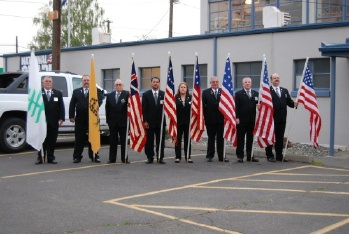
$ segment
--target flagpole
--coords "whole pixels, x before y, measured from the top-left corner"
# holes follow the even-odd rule
[[[264,65],[266,61],[266,56],[267,55],[263,54],[263,58],[261,74],[260,81],[260,86],[258,100],[257,106],[256,117],[258,116],[258,112],[259,112],[258,106],[260,105],[260,102],[262,90],[262,85],[264,73],[265,67]],[[251,162],[254,155],[253,155],[254,153],[254,142],[258,140],[256,140],[256,135],[253,136],[253,141],[251,153]],[[256,127],[257,118],[255,118],[255,125]]]
[[[226,159],[227,159],[226,154],[226,140],[223,135],[224,141],[224,146],[223,151],[224,159]],[[230,62],[230,53],[228,53],[228,56]],[[235,127],[236,129],[236,124]],[[222,161],[224,162],[225,160]],[[232,143],[233,145],[233,142]]]
[[[289,138],[288,138],[291,126],[294,120],[295,112],[297,108],[295,108],[294,107],[292,116],[291,121],[288,128],[286,137],[287,141],[286,139],[286,144],[284,149],[282,161],[283,162],[286,155],[288,144]],[[303,79],[308,62],[309,58],[308,56],[306,59],[306,60],[304,68],[302,74],[300,83],[297,94],[296,101],[298,104],[299,93],[300,95],[301,86],[303,82]]]
[[[68,40],[67,47],[70,47],[71,45],[71,13],[70,11],[71,5],[70,1],[72,0],[68,0],[68,8],[67,6],[68,10],[68,28],[67,26],[68,30]]]
[[[164,113],[164,106],[163,104],[162,115],[161,126],[160,131],[161,129],[160,134],[160,139],[158,152],[157,159],[158,164],[159,162],[159,156],[161,161],[161,153],[160,155],[161,151],[162,141],[163,133],[163,129]],[[171,58],[170,51],[168,52],[168,56],[169,62]],[[164,100],[165,100],[166,92],[165,92],[164,96]]]
[[[40,151],[41,151],[41,154],[42,162],[45,163],[45,157],[43,148],[43,144]]]
[[[190,119],[188,133],[187,155],[187,164],[189,161],[189,151],[190,145],[188,144],[191,144],[191,133],[192,117],[192,112],[193,104],[192,106],[193,102],[192,104],[193,97],[193,93],[192,96],[190,112]],[[195,57],[193,73],[193,86],[192,86],[194,90],[195,80],[195,70],[196,62],[198,57],[198,53],[196,51],[195,53]]]
[[[128,140],[129,124],[129,120],[130,122],[129,117],[127,113],[127,121],[126,132],[125,153],[125,163],[128,162]],[[134,62],[134,53],[132,53],[132,62]],[[131,95],[129,92],[129,97],[128,101],[130,101],[130,97]],[[128,113],[129,103],[128,105],[127,111]]]

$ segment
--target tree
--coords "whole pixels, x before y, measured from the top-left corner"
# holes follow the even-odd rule
[[[92,44],[92,28],[97,27],[102,27],[104,13],[104,9],[100,7],[97,0],[67,0],[70,1],[71,25],[71,32],[70,36],[71,42],[71,46],[84,46]],[[41,8],[38,16],[33,19],[33,24],[39,27],[37,35],[33,37],[33,41],[29,45],[30,48],[34,48],[38,50],[52,49],[52,32],[53,22],[48,19],[48,13],[52,10],[53,1],[50,0],[48,4]],[[62,7],[61,20],[61,47],[67,47],[68,43],[68,10],[67,5]]]

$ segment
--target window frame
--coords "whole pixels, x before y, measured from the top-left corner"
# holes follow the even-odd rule
[[[331,69],[330,58],[318,57],[320,58],[309,58],[308,63],[309,69],[312,75],[314,86],[315,93],[317,97],[329,97],[330,95],[331,72]],[[290,95],[293,97],[297,97],[300,83],[301,83],[302,75],[304,69],[305,59],[295,59],[293,62],[294,69],[293,80],[293,86],[294,88]],[[324,75],[328,76],[328,87],[324,88],[318,88],[315,86],[316,82],[314,82],[314,76],[318,76],[316,75]],[[328,72],[314,72],[315,67],[313,63],[320,60],[324,61],[327,60],[328,62]],[[303,60],[303,64],[304,65],[299,68],[297,68],[297,63],[301,64]],[[296,78],[299,77],[299,72],[296,72],[300,69],[301,73],[300,76],[300,80]]]

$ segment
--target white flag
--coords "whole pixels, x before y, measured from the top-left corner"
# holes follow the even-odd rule
[[[46,122],[44,102],[43,102],[41,86],[41,78],[39,72],[39,67],[37,59],[33,50],[31,53],[29,73],[28,92],[28,99],[27,120],[26,139],[27,143],[37,150],[41,150],[44,141],[46,137]]]

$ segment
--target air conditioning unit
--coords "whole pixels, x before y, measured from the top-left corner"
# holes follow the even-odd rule
[[[263,22],[264,28],[277,27],[285,26],[289,24],[291,20],[291,17],[289,13],[283,12],[282,12],[277,8],[273,6],[267,6],[263,7]]]
[[[92,31],[92,45],[103,44],[110,44],[111,42],[111,35],[110,33],[106,33],[100,28],[93,28]]]

